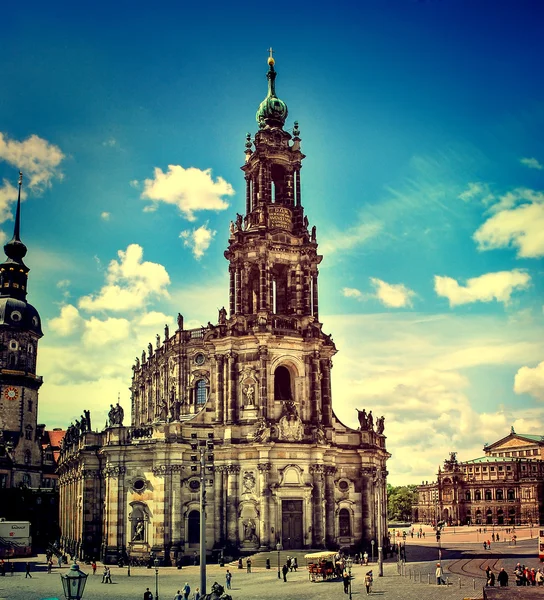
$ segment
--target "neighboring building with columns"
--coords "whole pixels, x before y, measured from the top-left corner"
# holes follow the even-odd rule
[[[414,521],[424,523],[435,523],[439,520],[451,525],[499,525],[544,524],[544,435],[517,434],[512,427],[509,435],[490,445],[484,445],[484,457],[458,462],[455,453],[451,453],[450,457],[439,470],[435,482],[422,484],[418,489],[419,494],[418,503],[414,508]]]
[[[244,172],[246,184],[245,212],[232,223],[226,254],[230,276],[229,307],[220,310],[215,323],[187,331],[179,314],[177,331],[166,330],[133,364],[131,425],[124,427],[121,407],[111,406],[109,426],[101,433],[92,432],[84,423],[68,432],[60,461],[62,547],[79,557],[97,555],[111,563],[126,555],[148,557],[152,553],[168,563],[198,551],[200,536],[200,488],[206,485],[206,535],[208,552],[251,553],[281,544],[285,548],[360,547],[386,531],[386,449],[383,418],[373,421],[372,413],[360,412],[358,430],[343,425],[334,414],[331,392],[331,360],[337,350],[330,336],[323,331],[318,308],[318,267],[320,263],[315,226],[311,228],[302,203],[300,133],[296,121],[291,135],[283,129],[288,110],[286,104],[276,96],[274,60],[269,58],[268,95],[257,110],[258,132],[246,140]],[[201,476],[201,447],[205,467]]]

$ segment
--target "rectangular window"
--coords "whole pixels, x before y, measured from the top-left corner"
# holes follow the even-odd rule
[[[482,467],[482,471],[485,472],[487,472],[487,467],[483,466],[485,467]]]
[[[27,408],[29,412],[31,412],[33,408],[33,402],[32,400],[28,400],[27,403]]]
[[[501,466],[499,466],[498,469],[498,471],[503,471],[503,467]]]
[[[490,467],[490,471],[493,472],[495,471],[495,467],[491,466],[493,467]]]

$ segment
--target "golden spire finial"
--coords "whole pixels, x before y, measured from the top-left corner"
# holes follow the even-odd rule
[[[274,61],[273,54],[274,52],[271,46],[268,50],[269,53],[268,62],[269,65],[272,66],[275,64],[275,59]]]

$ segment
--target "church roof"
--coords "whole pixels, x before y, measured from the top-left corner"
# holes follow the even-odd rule
[[[467,460],[462,462],[461,465],[480,464],[494,463],[505,462],[514,462],[526,460],[531,460],[531,457],[503,457],[489,456],[485,456],[479,458]]]

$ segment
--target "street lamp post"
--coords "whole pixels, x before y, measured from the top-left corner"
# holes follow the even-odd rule
[[[349,600],[352,600],[352,582],[351,584],[352,571],[353,559],[350,557],[348,557],[346,562],[348,570],[349,582]]]
[[[374,482],[376,490],[377,508],[377,526],[378,548],[378,576],[383,578],[383,533],[382,529],[383,521],[382,519],[383,515],[383,499],[382,497],[383,485],[382,485],[384,473],[381,466],[376,469]]]
[[[159,588],[158,581],[159,569],[159,565],[160,563],[158,558],[155,558],[154,562],[155,572],[155,600],[159,600]]]
[[[277,575],[278,579],[281,579],[280,568],[280,553],[282,548],[281,543],[278,542],[276,546],[277,552],[278,552],[277,567]]]
[[[81,600],[88,575],[82,572],[77,564],[73,564],[68,572],[60,575],[64,593],[66,600]]]
[[[375,542],[372,538],[371,543],[371,562],[374,562],[374,548]]]

